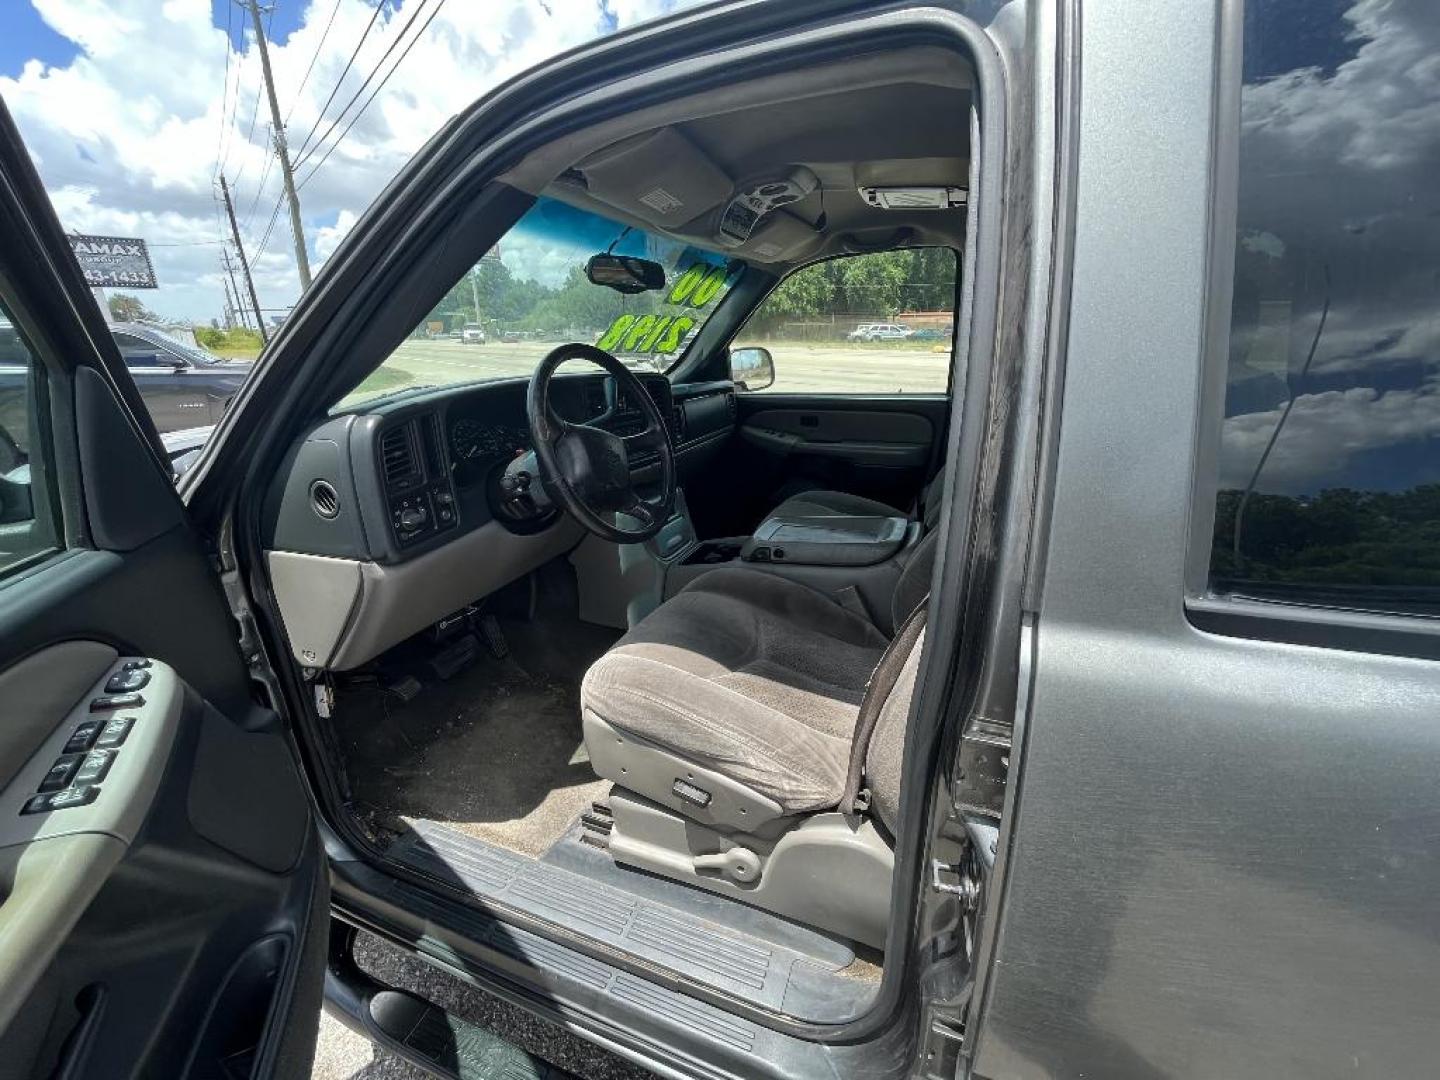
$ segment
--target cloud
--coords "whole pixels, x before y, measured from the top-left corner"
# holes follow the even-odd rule
[[[1242,89],[1239,226],[1229,403],[1223,438],[1221,486],[1244,486],[1290,392],[1300,393],[1259,485],[1261,491],[1307,492],[1343,483],[1384,488],[1403,487],[1435,471],[1426,464],[1440,435],[1440,279],[1435,254],[1440,248],[1440,7],[1431,0],[1360,0],[1340,16],[1340,32],[1331,35],[1337,55],[1317,58],[1301,55],[1326,29],[1311,0],[1271,0],[1267,18],[1247,26],[1247,65],[1275,74],[1255,79]],[[1305,380],[1297,378],[1313,345],[1315,357]],[[1321,309],[1329,305],[1324,331],[1316,341]],[[1307,34],[1288,32],[1304,23]]]
[[[226,93],[227,29],[214,25],[209,0],[32,0],[45,23],[78,46],[79,54],[63,67],[29,61],[16,78],[0,77],[0,87],[67,230],[142,236],[149,241],[161,288],[144,299],[164,315],[209,319],[221,311],[220,241],[228,236],[212,187],[218,152],[223,158],[264,307],[286,309],[299,293],[288,214],[279,212],[263,250],[259,248],[281,191],[279,172],[271,163],[268,105],[262,100],[258,49],[238,10]],[[448,118],[505,79],[563,50],[689,2],[685,0],[498,0],[445,3],[383,90],[321,166],[315,167],[349,121],[349,115],[322,141],[331,121],[393,44],[387,69],[442,0],[399,0],[383,9],[317,130],[320,111],[376,10],[371,0],[309,0],[296,30],[269,48],[281,110],[296,159],[311,266],[320,265],[387,181]],[[311,133],[320,147],[299,152]]]
[[[1432,457],[1435,439],[1440,439],[1440,388],[1433,382],[1419,389],[1383,392],[1361,387],[1299,396],[1265,466],[1260,491],[1310,494],[1324,487],[1352,486],[1345,481],[1370,453],[1398,451],[1401,458]],[[1244,488],[1282,414],[1279,408],[1227,418],[1222,429],[1222,464],[1220,480],[1221,488]]]

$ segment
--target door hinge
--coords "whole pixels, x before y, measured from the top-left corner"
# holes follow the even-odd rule
[[[1012,744],[1011,728],[1007,725],[977,717],[972,719],[961,736],[956,777],[953,786],[953,803],[958,809],[999,821],[1003,812]]]
[[[214,554],[220,580],[227,602],[237,626],[239,647],[251,680],[263,689],[268,698],[266,705],[272,710],[283,714],[283,698],[279,684],[264,648],[232,547],[233,518],[227,516],[223,522]]]
[[[933,1005],[928,1009],[929,1019],[923,1056],[923,1076],[928,1080],[955,1080],[958,1073],[961,1054],[964,1048],[964,1024],[946,1008],[943,1013],[939,1007]]]

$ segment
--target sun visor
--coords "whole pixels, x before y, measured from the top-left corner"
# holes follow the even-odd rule
[[[747,258],[762,262],[791,262],[804,256],[820,242],[821,235],[805,222],[784,211],[772,211],[754,231],[747,242],[735,250]]]
[[[579,167],[585,178],[590,196],[644,221],[671,228],[683,225],[730,198],[733,181],[707,156],[674,128],[664,128],[620,142],[586,159]]]

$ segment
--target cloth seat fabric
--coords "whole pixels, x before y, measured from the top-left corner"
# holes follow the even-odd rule
[[[614,727],[731,778],[776,801],[787,814],[833,809],[843,793],[857,715],[868,681],[889,640],[868,621],[815,590],[773,574],[742,568],[721,568],[702,575],[636,625],[589,670],[582,685],[582,704]]]

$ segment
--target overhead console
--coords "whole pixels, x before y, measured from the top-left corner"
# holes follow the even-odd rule
[[[800,257],[820,243],[820,234],[808,223],[783,210],[809,197],[821,184],[814,171],[800,164],[752,175],[737,184],[727,172],[678,128],[664,127],[622,140],[593,154],[566,174],[590,198],[653,226],[729,249],[763,262]]]

